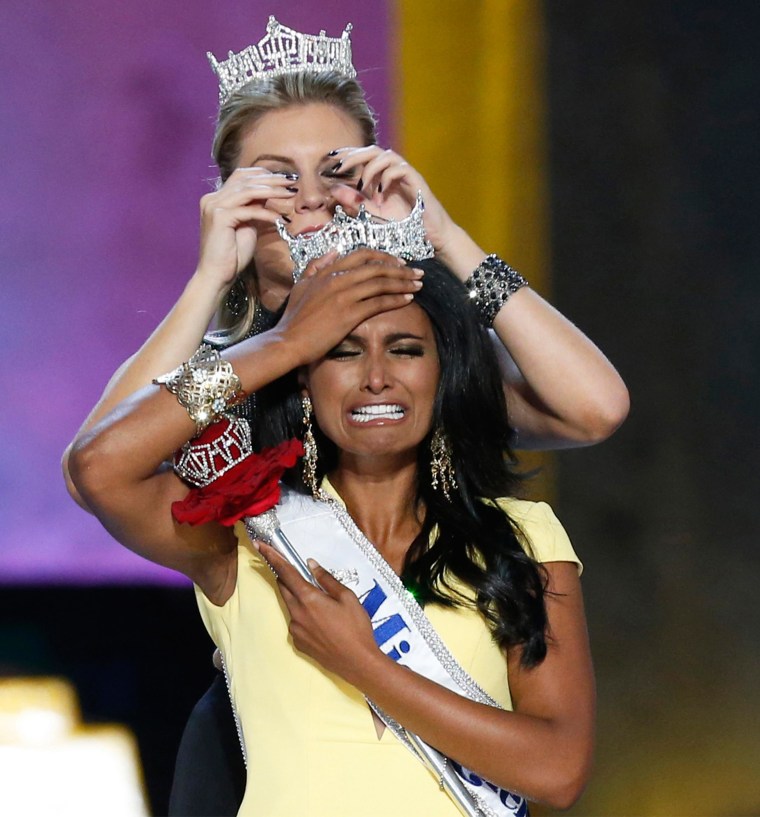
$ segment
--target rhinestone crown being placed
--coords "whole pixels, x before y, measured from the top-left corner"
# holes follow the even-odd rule
[[[356,217],[348,216],[340,205],[336,206],[333,219],[317,232],[295,236],[291,235],[282,221],[277,222],[278,233],[287,243],[295,267],[293,271],[294,281],[298,281],[309,263],[331,251],[337,251],[341,257],[358,248],[376,249],[409,261],[418,261],[434,256],[434,248],[426,238],[423,221],[424,203],[420,192],[418,192],[415,205],[408,217],[398,221],[381,221],[367,212],[365,206],[361,205]]]
[[[221,106],[236,90],[255,79],[299,72],[315,73],[323,71],[333,71],[350,78],[356,77],[356,71],[352,63],[352,54],[350,36],[352,25],[348,23],[340,39],[328,37],[323,29],[318,36],[297,32],[280,24],[274,16],[270,16],[267,26],[267,33],[257,44],[253,44],[237,53],[230,51],[227,60],[218,61],[211,52],[207,52],[208,59],[219,80],[219,101]]]

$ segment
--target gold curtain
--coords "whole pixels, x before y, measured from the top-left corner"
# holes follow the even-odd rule
[[[525,275],[540,294],[549,297],[549,251],[545,68],[545,38],[541,3],[536,0],[477,0],[471,3],[454,0],[397,0],[393,10],[395,22],[395,146],[425,177],[451,215],[488,252],[496,252]],[[520,458],[529,468],[540,466],[543,474],[534,492],[551,499],[551,460],[546,454]]]

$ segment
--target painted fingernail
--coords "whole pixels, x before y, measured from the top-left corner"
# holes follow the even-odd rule
[[[298,179],[298,175],[294,173],[285,173],[284,175],[286,179],[290,180],[295,181]]]
[[[339,170],[342,166],[343,163],[342,160],[336,163],[331,169],[332,172]]]
[[[292,221],[292,219],[285,215],[282,215],[281,217],[286,223],[290,224]]]
[[[356,187],[357,191],[361,191],[363,189],[364,183],[362,179],[360,178],[358,182]]]
[[[289,186],[288,185],[285,189],[290,192],[295,193],[299,192],[298,191],[298,188]]]
[[[381,193],[382,193],[383,189],[382,184],[379,184],[378,187],[378,192]]]
[[[332,157],[337,155],[339,153],[339,149],[335,149],[328,152],[327,156],[328,156]]]

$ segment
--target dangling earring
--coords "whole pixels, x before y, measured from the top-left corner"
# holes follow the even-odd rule
[[[302,406],[304,415],[303,420],[305,431],[303,439],[304,453],[302,474],[304,482],[311,491],[314,498],[318,497],[319,487],[317,476],[317,467],[318,451],[311,421],[312,409],[311,401],[308,395],[302,396]]]
[[[431,473],[432,479],[431,483],[433,488],[442,492],[447,501],[451,502],[450,491],[458,489],[452,459],[452,450],[450,441],[443,429],[439,426],[435,431],[431,440]]]
[[[248,291],[242,279],[238,276],[226,296],[225,306],[235,320],[245,313],[248,307]]]

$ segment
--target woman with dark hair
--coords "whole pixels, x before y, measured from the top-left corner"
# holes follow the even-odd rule
[[[354,215],[362,204],[375,216],[397,220],[407,216],[420,191],[425,202],[424,227],[436,254],[474,294],[501,354],[503,383],[520,448],[556,448],[597,443],[611,435],[628,414],[628,395],[624,382],[600,350],[576,327],[536,293],[508,265],[481,249],[468,233],[451,218],[421,175],[398,154],[377,144],[376,120],[350,63],[350,44],[345,61],[316,70],[311,64],[298,71],[292,64],[284,74],[280,60],[252,77],[245,57],[253,45],[223,63],[212,62],[220,78],[220,103],[212,152],[219,171],[219,187],[201,198],[200,249],[197,267],[177,302],[145,344],[117,370],[77,434],[84,434],[122,400],[195,353],[214,320],[220,332],[212,341],[226,346],[268,328],[293,285],[293,261],[274,223],[281,219],[293,235],[315,234],[329,224],[338,204]],[[267,35],[258,45],[260,53],[276,53],[278,37],[304,38],[270,18]],[[63,474],[72,497],[87,509],[68,473],[68,447],[63,457]],[[335,273],[359,263],[350,258],[326,259]],[[310,39],[322,41],[325,53],[348,37]],[[332,304],[321,303],[323,321],[332,321]],[[231,71],[236,79],[227,84],[225,70]]]
[[[518,481],[506,456],[510,432],[494,349],[472,311],[466,291],[437,262],[420,262],[425,283],[404,306],[389,309],[381,296],[366,298],[367,274],[363,266],[336,277],[323,269],[297,284],[277,326],[228,350],[220,360],[195,360],[129,399],[75,444],[70,461],[74,483],[106,527],[126,546],[193,579],[203,619],[224,657],[243,737],[248,736],[248,784],[240,815],[391,814],[525,814],[525,797],[564,808],[578,798],[589,773],[593,739],[593,682],[575,553],[550,508],[515,498]],[[297,434],[306,448],[303,473],[291,473],[277,509],[281,527],[311,572],[300,570],[277,549],[249,538],[259,517],[249,518],[251,495],[236,508],[248,526],[228,527],[212,519],[222,506],[208,503],[210,494],[223,500],[225,521],[231,522],[229,486],[246,482],[218,480],[201,498],[161,464],[197,432],[198,413],[189,389],[200,381],[214,384],[216,399],[231,399],[240,390],[258,392],[263,406],[260,442],[269,444]],[[333,325],[317,327],[298,314],[316,293],[328,291],[341,304]],[[197,526],[178,525],[169,515],[172,504],[178,519],[194,517]],[[245,455],[236,466],[251,476],[254,460]],[[407,752],[409,747],[435,772],[435,779]]]
[[[219,331],[212,340],[223,347],[270,328],[293,283],[293,263],[274,223],[281,218],[294,235],[317,232],[329,224],[338,204],[353,214],[361,204],[378,217],[397,219],[407,215],[419,190],[425,199],[425,229],[437,253],[476,296],[501,355],[503,387],[508,400],[517,442],[521,448],[548,448],[590,444],[607,438],[624,419],[628,409],[627,390],[615,370],[588,338],[547,303],[504,263],[486,254],[460,226],[454,223],[419,173],[394,152],[377,146],[376,121],[348,60],[315,72],[312,66],[280,73],[273,65],[249,80],[249,68],[231,73],[244,79],[226,83],[224,70],[240,68],[249,48],[222,64],[212,61],[220,79],[220,105],[212,153],[220,173],[219,187],[201,200],[201,243],[197,267],[177,303],[142,348],[119,368],[74,440],[82,438],[125,399],[194,353],[216,313]],[[236,746],[227,738],[227,749],[212,754],[210,747],[220,744],[212,733],[232,731],[221,681],[215,681],[216,705],[206,696],[197,710],[207,724],[196,731],[197,719],[189,725],[177,767],[186,770],[174,783],[172,814],[234,813],[243,775],[230,772]],[[322,260],[332,274],[363,267],[364,274],[380,273],[376,283],[389,298],[413,291],[410,271],[400,268],[389,278],[375,256],[359,255]],[[314,325],[325,326],[334,321],[336,304],[318,294],[308,307]],[[279,36],[303,37],[270,19],[268,35],[257,46],[268,53]],[[86,509],[88,505],[69,476],[68,447],[62,466],[71,496]],[[253,397],[234,410],[253,421],[256,409]],[[326,38],[330,48],[340,41]],[[230,786],[216,784],[229,777]]]

